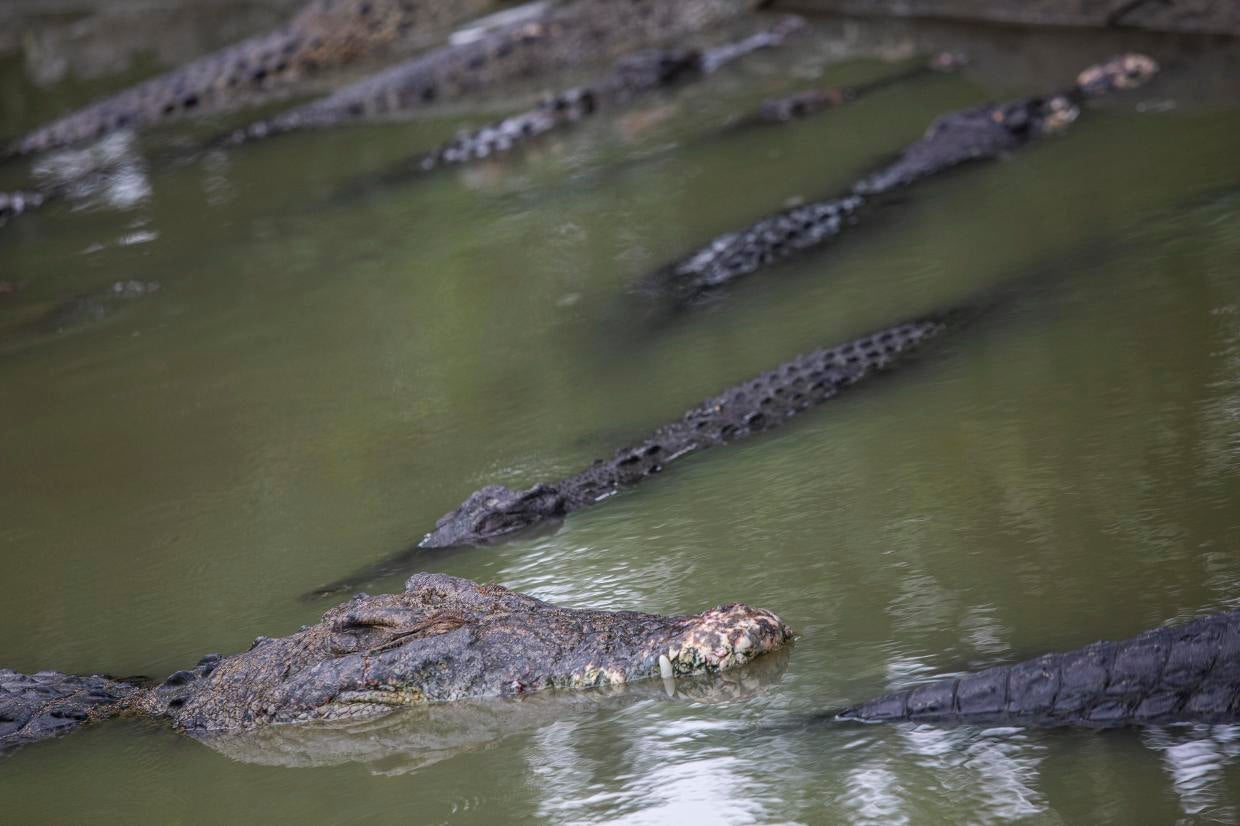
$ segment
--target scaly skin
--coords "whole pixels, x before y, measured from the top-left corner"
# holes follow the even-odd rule
[[[1158,67],[1151,59],[1140,55],[1124,55],[1080,72],[1075,87],[1064,93],[981,106],[946,115],[935,121],[922,139],[907,147],[898,160],[855,183],[849,194],[785,210],[740,231],[720,235],[698,251],[657,271],[648,281],[649,286],[660,291],[672,291],[684,302],[692,302],[711,291],[779,261],[820,246],[839,235],[856,217],[867,199],[966,163],[998,158],[1021,148],[1043,136],[1062,132],[1078,117],[1080,100],[1113,91],[1136,88],[1155,74]]]
[[[1049,654],[1014,665],[998,667],[956,678],[945,679],[869,701],[839,713],[836,719],[875,722],[975,723],[980,724],[1105,727],[1190,722],[1230,723],[1240,720],[1240,612],[1234,611],[1200,618],[1180,626],[1154,629],[1120,642],[1098,642],[1067,653]]]
[[[761,0],[574,0],[566,5],[553,7],[538,18],[510,24],[469,43],[448,46],[400,64],[343,89],[323,99],[242,128],[223,139],[224,144],[235,144],[306,128],[334,126],[365,118],[411,112],[434,102],[454,98],[499,81],[534,75],[548,70],[613,57],[650,44],[676,38],[737,15],[759,4]]]
[[[100,676],[80,677],[46,670],[29,676],[7,669],[0,669],[0,756],[24,744],[64,734],[87,722],[114,716],[125,703],[142,690],[135,686]]]
[[[496,0],[454,0],[445,3],[428,0],[313,0],[287,24],[273,32],[253,37],[103,99],[15,140],[7,154],[26,155],[96,139],[121,128],[141,128],[202,110],[246,102],[247,96],[300,82],[325,70],[338,68],[384,50],[402,40],[440,30],[484,12],[495,5]]]
[[[490,696],[511,696],[544,689],[612,686],[643,679],[708,674],[735,668],[792,640],[792,633],[773,613],[739,604],[724,605],[689,617],[560,608],[504,588],[437,574],[412,576],[402,594],[361,595],[326,612],[319,622],[281,639],[258,638],[249,651],[227,657],[208,655],[195,668],[174,673],[158,686],[145,688],[99,676],[82,678],[48,671],[30,677],[0,670],[0,751],[70,731],[83,723],[121,714],[165,718],[177,729],[189,733],[246,731],[269,725],[373,718],[408,706]]]

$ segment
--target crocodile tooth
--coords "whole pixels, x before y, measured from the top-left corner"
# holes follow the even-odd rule
[[[674,669],[671,662],[666,655],[661,654],[658,661],[661,677],[664,679],[671,679],[674,675]]]

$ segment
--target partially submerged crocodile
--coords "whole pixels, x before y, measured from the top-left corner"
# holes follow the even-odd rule
[[[385,776],[418,770],[463,753],[476,752],[513,736],[527,736],[550,725],[564,725],[596,719],[599,714],[614,715],[638,703],[683,703],[696,705],[734,702],[751,698],[780,680],[788,664],[790,651],[785,647],[752,660],[743,668],[670,680],[648,680],[581,691],[537,692],[508,697],[471,699],[409,708],[389,715],[222,732],[190,731],[193,738],[234,761],[286,767],[315,767],[353,763],[369,765]]]
[[[832,348],[823,348],[799,356],[735,386],[687,411],[679,420],[660,428],[638,444],[618,450],[610,459],[597,461],[582,471],[555,483],[541,483],[517,492],[500,485],[489,485],[470,495],[461,505],[444,516],[418,544],[422,549],[484,543],[593,505],[662,471],[667,464],[686,455],[772,429],[872,375],[892,368],[904,357],[946,329],[949,316],[933,316],[890,327]]]
[[[763,4],[766,0],[568,0],[485,30],[476,38],[435,49],[340,89],[331,95],[214,138],[210,146],[233,145],[305,128],[333,126],[375,117],[409,113],[495,83],[619,55],[662,41],[673,40]],[[242,43],[100,101],[15,141],[1,156],[23,155],[73,144],[183,115],[244,101],[246,92],[292,82],[330,65],[342,65],[416,31],[446,26],[496,4],[498,0],[422,4],[421,0],[316,0],[284,29]],[[732,45],[740,53],[669,51],[660,59],[647,55],[629,63],[625,84],[666,83],[689,71],[710,71],[712,61],[721,62],[767,44],[771,34]],[[569,92],[504,125],[505,133],[477,136],[494,147],[511,141],[511,129],[532,135],[572,120],[600,100],[594,94]],[[71,193],[64,185],[0,194],[0,222]],[[623,84],[600,92],[623,94]],[[452,148],[444,147],[443,158],[454,155]]]
[[[1044,135],[1061,133],[1077,118],[1082,101],[1108,92],[1132,89],[1144,83],[1158,71],[1157,63],[1144,55],[1126,54],[1080,72],[1075,85],[1065,92],[976,107],[949,114],[933,122],[923,138],[906,148],[896,161],[861,179],[844,195],[783,210],[743,230],[719,235],[699,250],[657,271],[646,284],[658,292],[670,290],[687,303],[770,264],[820,245],[844,231],[870,198],[966,163],[997,158],[1022,148]]]
[[[454,138],[383,177],[387,180],[495,156],[512,150],[541,135],[574,124],[607,107],[626,103],[645,93],[714,72],[722,66],[754,51],[781,45],[790,33],[801,26],[800,18],[788,17],[769,28],[739,40],[709,49],[678,48],[644,50],[620,59],[610,72],[595,81],[548,95],[533,108],[479,128],[460,132]]]
[[[462,504],[439,519],[435,527],[417,545],[307,595],[315,598],[346,591],[368,581],[406,569],[408,563],[432,549],[484,544],[502,539],[514,533],[559,520],[571,513],[598,503],[661,472],[670,462],[697,452],[778,427],[799,414],[829,400],[856,383],[891,368],[938,334],[965,321],[974,310],[958,310],[895,325],[832,348],[822,348],[796,357],[768,371],[740,383],[690,409],[677,420],[654,431],[644,439],[559,481],[514,490],[502,485],[488,485],[471,494]]]
[[[306,128],[334,126],[366,118],[405,113],[476,90],[492,83],[619,55],[651,44],[672,40],[761,5],[763,0],[573,0],[565,5],[549,7],[541,16],[503,26],[471,42],[446,46],[402,63],[311,103],[248,125],[220,139],[222,144],[236,144]]]
[[[121,715],[163,718],[180,731],[196,735],[251,730],[269,725],[374,718],[408,706],[488,696],[511,696],[549,688],[581,688],[615,685],[637,680],[714,673],[734,668],[792,641],[792,632],[773,613],[739,604],[724,605],[689,617],[560,608],[514,591],[439,574],[412,576],[402,594],[360,595],[326,612],[319,622],[282,639],[257,638],[249,651],[225,657],[215,654],[149,688],[102,676],[79,677],[46,670],[30,676],[0,669],[0,751],[68,732],[85,723]]]
[[[1097,642],[1074,651],[1046,655],[1023,662],[941,680],[874,699],[832,715],[833,719],[878,722],[974,723],[990,725],[1069,726],[1101,727],[1189,722],[1240,722],[1240,611],[1230,611],[1194,620],[1179,626],[1157,628],[1120,642]]]
[[[93,140],[115,130],[141,128],[187,114],[246,102],[247,96],[301,81],[326,69],[344,66],[393,46],[396,42],[430,33],[475,16],[494,6],[497,0],[455,0],[441,3],[430,0],[313,0],[286,25],[268,33],[248,39],[95,102],[18,139],[6,150],[8,155],[26,155]]]

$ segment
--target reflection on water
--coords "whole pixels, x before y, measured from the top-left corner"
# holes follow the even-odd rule
[[[176,167],[152,163],[122,138],[103,147],[125,183],[100,186],[93,209],[46,208],[5,226],[0,245],[0,621],[0,662],[9,667],[160,675],[313,620],[324,607],[296,597],[409,544],[479,485],[558,478],[678,415],[698,400],[799,353],[1022,279],[1014,298],[924,360],[761,437],[701,455],[538,536],[416,560],[414,565],[507,585],[565,605],[676,613],[736,600],[774,609],[801,634],[780,682],[719,704],[668,695],[657,682],[623,697],[553,697],[451,708],[340,730],[282,729],[209,747],[123,720],[15,754],[0,770],[0,796],[12,821],[275,820],[499,822],[1228,822],[1240,817],[1240,778],[1232,729],[1092,733],[801,724],[796,720],[920,680],[1025,658],[1240,604],[1240,196],[1221,190],[1240,179],[1235,44],[1144,36],[824,20],[800,49],[764,55],[633,110],[634,131],[604,117],[504,162],[337,202],[341,185],[432,145],[461,125],[454,113],[414,123],[301,136]],[[931,182],[833,248],[751,280],[704,310],[653,331],[621,299],[654,268],[789,201],[834,192],[914,137],[941,111],[1053,87],[1066,71],[1126,48],[1150,52],[1169,68],[1148,91],[1099,104],[1066,135],[1008,160]],[[879,58],[948,49],[974,57],[966,72],[880,93],[820,118],[723,141],[704,139],[763,98],[813,84],[851,85],[891,72]],[[154,285],[105,318],[86,300],[72,333],[28,335],[49,311],[130,283]],[[73,178],[71,155],[45,159],[48,181]],[[36,106],[60,109],[83,90],[51,88]],[[396,589],[407,572],[393,572],[372,589]]]
[[[1036,788],[1040,755],[1038,746],[1027,741],[1019,729],[993,729],[974,734],[967,729],[953,730],[916,726],[904,730],[908,751],[917,758],[918,766],[943,780],[944,791],[959,801],[958,805],[981,821],[1006,821],[1015,820],[1045,811],[1046,803]]]
[[[532,764],[538,766],[537,775],[549,792],[538,815],[556,822],[658,823],[690,821],[706,812],[713,812],[726,821],[736,823],[766,823],[769,815],[764,802],[771,792],[750,775],[743,758],[702,744],[703,735],[709,735],[710,724],[691,725],[684,722],[635,731],[633,742],[622,749],[614,761],[591,761],[589,754],[582,754],[569,736],[540,738],[528,754]]]
[[[1240,729],[1233,725],[1221,726],[1196,725],[1152,729],[1144,733],[1143,741],[1148,747],[1162,754],[1163,763],[1184,813],[1193,816],[1203,816],[1213,822],[1235,822],[1237,810],[1234,803],[1220,804],[1226,794],[1223,785],[1224,771],[1240,754]]]
[[[115,132],[84,149],[61,150],[39,158],[33,163],[33,174],[41,190],[55,192],[89,207],[105,207],[121,210],[131,209],[151,197],[152,189],[145,159],[139,150],[133,132]]]

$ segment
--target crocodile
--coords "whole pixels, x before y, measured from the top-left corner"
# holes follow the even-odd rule
[[[645,291],[657,294],[671,292],[680,303],[691,304],[718,288],[753,273],[766,266],[824,244],[861,219],[861,212],[876,196],[909,185],[918,180],[967,163],[998,158],[1025,147],[1044,135],[1061,133],[1078,118],[1082,102],[1109,92],[1133,89],[1148,81],[1159,69],[1154,60],[1141,54],[1125,54],[1081,71],[1071,89],[1058,93],[978,106],[949,114],[934,121],[922,138],[906,148],[897,160],[857,181],[846,194],[789,208],[763,219],[744,230],[722,234],[682,259],[659,269],[645,281]]]
[[[496,4],[496,0],[454,0],[450,2],[430,2],[426,0],[313,0],[285,25],[271,32],[255,36],[99,100],[15,140],[5,151],[8,156],[23,156],[97,139],[116,130],[143,128],[186,115],[246,102],[248,98],[300,82],[325,70],[339,68],[390,49],[398,43],[419,38],[485,12]]]
[[[617,450],[610,459],[596,461],[580,472],[562,480],[515,491],[501,485],[487,485],[469,496],[462,504],[439,519],[434,529],[418,543],[421,548],[438,548],[486,543],[597,503],[662,471],[669,463],[683,456],[776,428],[797,415],[828,400],[871,375],[891,369],[907,355],[947,329],[949,315],[927,317],[892,326],[834,347],[818,349],[798,356],[770,370],[734,386],[688,410],[676,421],[660,428],[637,444]]]
[[[413,160],[401,163],[397,169],[382,176],[385,181],[398,180],[410,174],[419,174],[448,166],[458,165],[506,153],[543,134],[572,125],[611,105],[624,104],[645,93],[669,86],[689,78],[696,78],[712,73],[722,66],[754,51],[781,45],[788,35],[803,25],[801,18],[787,17],[769,28],[739,40],[709,49],[680,48],[643,50],[621,58],[610,72],[592,82],[548,95],[533,108],[476,129],[461,131],[450,140]]]
[[[437,521],[436,525],[417,544],[304,596],[311,600],[350,590],[358,585],[407,569],[410,564],[436,550],[489,544],[529,529],[561,521],[570,513],[592,506],[663,471],[668,464],[687,455],[779,427],[801,413],[822,404],[862,380],[892,368],[946,329],[957,327],[977,315],[978,307],[959,308],[894,325],[834,347],[817,349],[798,356],[707,399],[641,440],[563,479],[518,490],[495,484],[482,487]]]
[[[325,612],[320,621],[284,638],[258,637],[248,651],[227,656],[207,655],[192,668],[177,671],[155,686],[100,675],[76,676],[48,670],[31,675],[0,669],[0,751],[70,732],[83,724],[121,715],[164,719],[176,730],[196,736],[249,731],[273,725],[367,720],[412,706],[483,697],[508,697],[545,689],[607,687],[650,678],[672,679],[728,671],[789,643],[794,634],[774,613],[735,602],[691,615],[674,616],[564,608],[503,588],[440,574],[418,574],[409,579],[402,593],[358,596]]]
[[[408,708],[400,713],[371,718],[255,728],[228,732],[193,732],[193,738],[233,761],[285,767],[316,767],[349,763],[360,764],[386,776],[415,771],[464,753],[474,752],[515,736],[527,736],[550,725],[589,721],[601,714],[613,716],[640,703],[711,705],[750,699],[781,680],[788,664],[790,651],[787,646],[754,659],[743,668],[670,680],[647,680],[580,691],[540,691],[509,697],[472,699]]]
[[[1240,610],[1201,617],[1181,625],[1152,629],[1126,640],[1096,642],[1073,651],[1048,654],[1019,663],[943,679],[873,699],[829,715],[829,719],[844,721],[1004,725],[1040,727],[1073,726],[1099,728],[1191,722],[1222,723],[1240,722]]]
[[[499,27],[472,41],[444,46],[394,66],[318,100],[237,129],[210,142],[214,145],[234,145],[306,128],[330,127],[362,119],[406,113],[476,90],[494,82],[529,76],[546,71],[617,56],[644,46],[681,37],[764,4],[763,0],[575,0],[564,5],[548,7],[541,15]]]

